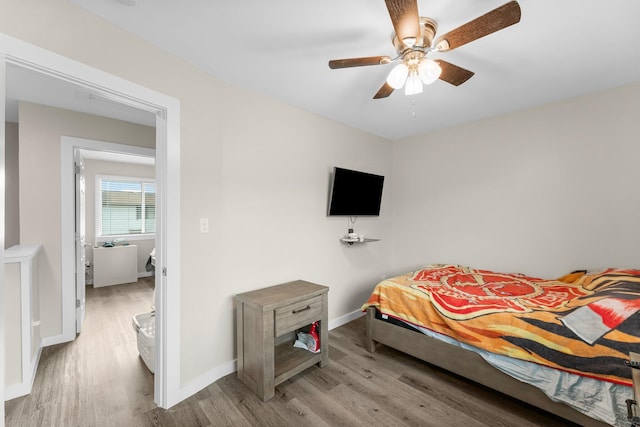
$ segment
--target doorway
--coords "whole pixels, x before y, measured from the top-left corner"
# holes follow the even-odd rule
[[[79,259],[84,258],[84,233],[89,236],[89,246],[95,246],[98,242],[98,237],[95,233],[95,201],[93,193],[95,193],[95,171],[90,173],[87,192],[91,195],[88,210],[90,214],[83,223],[89,224],[92,230],[79,232],[78,227],[78,218],[85,215],[84,207],[80,213],[77,186],[78,177],[85,174],[79,164],[87,158],[91,161],[106,161],[112,164],[135,164],[148,169],[152,164],[155,168],[156,150],[144,147],[110,143],[102,141],[70,137],[61,137],[61,171],[62,177],[61,188],[62,226],[61,240],[62,256],[62,280],[63,294],[75,295],[74,307],[66,306],[63,312],[63,329],[68,332],[63,341],[74,339],[76,333],[80,333],[82,321],[84,317],[84,277],[85,263]],[[146,236],[138,236],[147,244],[142,246],[150,253],[155,246],[148,248]],[[132,169],[124,169],[130,173]],[[136,274],[141,270],[137,267]],[[123,167],[117,168],[122,171]]]
[[[158,190],[156,207],[159,217],[157,235],[156,262],[159,272],[156,282],[156,373],[154,383],[154,400],[159,407],[168,408],[180,401],[180,314],[179,310],[180,282],[180,220],[179,203],[169,204],[169,200],[180,200],[180,169],[179,158],[180,148],[179,131],[180,125],[178,101],[130,82],[84,65],[0,33],[1,78],[0,91],[1,98],[6,102],[6,90],[11,87],[12,81],[4,79],[7,66],[20,67],[32,71],[55,81],[70,84],[117,104],[138,108],[154,114],[156,119],[156,162]],[[72,306],[71,312],[75,314],[75,292],[62,294],[62,304],[68,313],[68,305]],[[74,249],[62,249],[64,256],[74,255]],[[0,337],[4,336],[4,322],[0,316]],[[0,277],[0,296],[5,284]],[[4,216],[4,206],[0,206],[0,217]],[[62,335],[69,334],[68,328],[64,326]],[[1,134],[2,142],[0,146],[4,146],[4,134]],[[63,261],[62,266],[75,265]],[[71,326],[75,334],[75,320]],[[0,393],[3,402],[5,396]]]

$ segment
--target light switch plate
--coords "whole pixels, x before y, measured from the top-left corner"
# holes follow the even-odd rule
[[[208,218],[200,218],[200,232],[203,233],[208,233],[209,231],[209,227]]]

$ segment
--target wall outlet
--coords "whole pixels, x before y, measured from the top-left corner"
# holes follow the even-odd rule
[[[203,233],[208,233],[209,231],[209,227],[208,218],[200,218],[200,232]]]

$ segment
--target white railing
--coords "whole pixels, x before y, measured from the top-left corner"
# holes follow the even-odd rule
[[[30,393],[37,369],[42,347],[41,340],[40,325],[38,255],[42,249],[42,245],[16,245],[4,251],[5,275],[5,299],[4,303],[5,315],[5,401]]]

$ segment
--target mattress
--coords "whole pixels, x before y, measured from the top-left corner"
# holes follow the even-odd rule
[[[517,273],[505,274],[456,265],[436,264],[380,282],[361,309],[372,306],[385,316],[430,336],[477,353],[497,369],[523,382],[536,386],[553,400],[562,402],[595,419],[614,425],[628,425],[625,400],[633,398],[631,371],[624,363],[631,351],[637,352],[640,348],[640,279],[640,270],[610,268],[595,272],[580,271],[555,279],[541,279]]]
[[[574,374],[563,371],[489,352],[461,342],[423,327],[415,326],[401,320],[390,318],[386,315],[377,314],[376,317],[415,331],[439,340],[479,354],[484,360],[495,368],[520,381],[537,387],[551,399],[563,403],[592,418],[617,427],[628,427],[626,400],[633,399],[633,392],[631,387]]]

